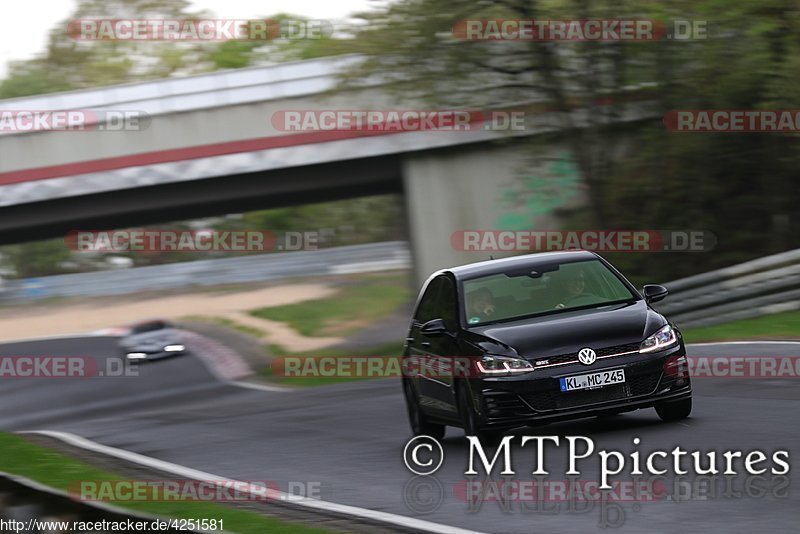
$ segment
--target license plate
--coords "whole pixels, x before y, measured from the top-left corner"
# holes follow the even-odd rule
[[[625,377],[624,370],[620,369],[611,370],[560,378],[560,389],[562,392],[603,387],[607,385],[617,384],[625,382]]]

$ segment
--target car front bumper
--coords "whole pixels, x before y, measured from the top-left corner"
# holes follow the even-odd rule
[[[651,407],[663,402],[676,401],[691,397],[691,383],[687,373],[684,379],[664,372],[665,361],[676,356],[685,356],[685,348],[680,344],[673,348],[655,353],[635,354],[606,359],[589,366],[572,364],[537,370],[520,376],[483,378],[475,380],[471,385],[477,414],[484,427],[501,429],[622,412]],[[624,369],[626,381],[620,384],[613,384],[598,388],[564,392],[560,391],[559,378],[613,369]]]
[[[184,349],[167,351],[163,350],[153,351],[140,351],[132,350],[126,352],[125,356],[127,361],[133,361],[154,360],[176,356],[184,354],[187,352],[185,346]]]

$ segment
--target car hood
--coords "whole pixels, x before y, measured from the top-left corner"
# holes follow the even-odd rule
[[[586,347],[597,349],[640,342],[667,323],[663,316],[649,308],[643,299],[639,301],[584,310],[570,311],[512,322],[496,324],[470,329],[471,342],[480,346],[485,351],[498,351],[502,354],[512,353],[527,358],[536,358],[571,353]]]

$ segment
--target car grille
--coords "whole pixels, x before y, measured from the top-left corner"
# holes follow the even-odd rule
[[[597,389],[576,391],[565,394],[558,392],[541,392],[524,396],[525,401],[530,403],[536,410],[541,411],[560,409],[565,409],[602,402],[616,400],[626,398],[628,395],[624,384],[618,384]]]
[[[614,355],[638,351],[640,343],[630,343],[628,344],[619,345],[598,349],[594,349],[598,358],[608,357]],[[537,367],[565,365],[579,362],[577,352],[573,352],[549,357],[535,358],[528,358],[536,361],[547,360],[548,364]]]
[[[483,394],[484,408],[487,416],[494,419],[498,418],[533,415],[531,408],[527,405],[516,395],[509,392],[484,390]]]
[[[660,372],[656,372],[632,377],[627,383],[631,396],[637,396],[650,394],[654,392],[658,385],[661,374]]]
[[[610,401],[626,399],[652,394],[658,386],[662,373],[659,363],[648,363],[632,366],[626,369],[626,383],[611,385],[595,389],[566,392],[562,393],[557,387],[541,391],[523,394],[521,398],[533,409],[537,412],[544,412],[564,409],[568,409]]]

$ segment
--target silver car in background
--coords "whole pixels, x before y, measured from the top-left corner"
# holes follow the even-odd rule
[[[187,353],[180,331],[172,324],[163,320],[150,320],[131,325],[128,334],[121,339],[120,346],[127,361],[153,360],[180,355]]]

